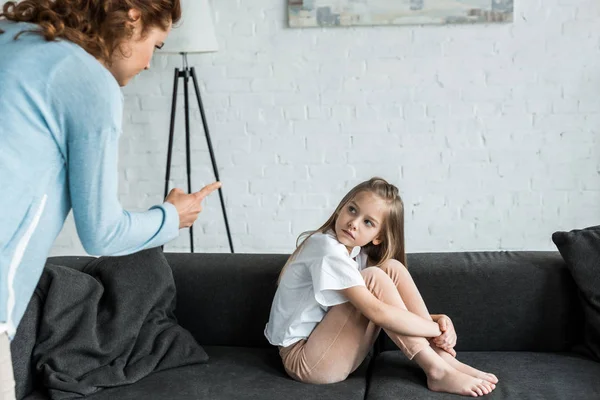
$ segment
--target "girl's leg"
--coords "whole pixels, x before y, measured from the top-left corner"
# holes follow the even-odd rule
[[[392,259],[385,262],[380,268],[390,277],[401,296],[408,310],[426,319],[431,319],[429,312],[408,270],[397,260]]]
[[[384,263],[381,268],[391,279],[395,285],[408,310],[426,319],[431,319],[429,312],[408,270],[399,261],[391,259]],[[454,357],[442,349],[432,345],[435,352],[453,367],[464,373],[486,380],[495,385],[499,381],[495,375],[478,370],[459,361]]]
[[[342,381],[360,365],[373,345],[381,329],[371,322],[358,311],[350,302],[330,308],[326,315],[313,331],[307,340],[303,340],[280,350],[281,357],[288,374],[296,380],[309,383],[332,383]],[[379,268],[366,268],[362,273],[367,288],[380,300],[400,307],[405,308],[398,292],[390,278]],[[394,335],[395,341],[410,359],[421,350],[430,345],[426,339],[418,337],[405,337]]]
[[[305,383],[324,384],[339,382],[345,380],[364,360],[379,334],[380,329],[361,314],[352,304],[348,302],[330,308],[326,315],[313,331],[308,339],[302,340],[290,346],[280,349],[280,353],[286,372],[294,379]]]
[[[415,361],[424,371],[427,376],[428,387],[433,391],[448,392],[462,395],[475,396],[487,394],[493,390],[492,384],[484,380],[468,375],[457,370],[444,361],[430,346],[429,341],[423,337],[405,336],[386,330],[387,334],[408,358]],[[362,271],[367,287],[377,298],[386,303],[404,309],[408,309],[394,281],[383,269],[372,267]],[[426,318],[430,318],[429,313]]]
[[[280,350],[281,356],[287,373],[295,379],[306,383],[332,383],[342,381],[361,363],[376,339],[379,329],[349,303],[345,303],[331,308],[307,340],[303,340]],[[388,332],[409,358],[418,357],[417,363],[422,366],[428,376],[428,385],[432,390],[471,395],[483,394],[490,392],[480,380],[462,373],[451,367],[429,347],[429,343],[425,338],[402,336]],[[404,308],[404,304],[396,288],[390,278],[380,268],[367,268],[362,272],[367,288],[382,301]]]

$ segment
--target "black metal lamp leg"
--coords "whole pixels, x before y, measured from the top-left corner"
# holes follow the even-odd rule
[[[165,180],[164,195],[163,199],[166,199],[168,193],[170,176],[173,144],[175,121],[176,108],[177,100],[178,84],[179,78],[179,69],[175,67],[174,75],[173,94],[172,99],[171,110],[170,125],[168,145],[168,150],[166,166],[166,173]],[[164,250],[164,245],[160,247]]]
[[[179,74],[179,69],[176,68],[175,71],[172,102],[171,109],[171,115],[169,135],[167,160],[166,169],[165,185],[164,192],[164,198],[166,198],[168,193],[171,165],[174,131],[177,97]]]
[[[190,125],[189,92],[189,71],[187,68],[183,71],[184,75],[184,97],[185,119],[185,126],[186,148],[186,163],[187,177],[188,193],[192,193],[191,184],[191,162],[190,139]],[[191,253],[194,253],[193,228],[193,224],[189,229],[190,239],[190,247]]]
[[[219,180],[218,170],[210,136],[207,122],[202,102],[198,83],[194,67],[191,67],[191,74],[200,111],[204,130],[211,159],[214,174],[217,181]],[[218,189],[227,235],[231,253],[234,253],[234,249],[227,216],[222,189]]]

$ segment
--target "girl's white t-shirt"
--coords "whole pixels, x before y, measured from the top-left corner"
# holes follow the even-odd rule
[[[265,328],[265,336],[272,345],[286,347],[308,337],[316,326],[324,317],[330,307],[349,301],[339,290],[357,286],[366,286],[360,271],[367,266],[367,257],[358,245],[349,253],[345,245],[339,242],[332,230],[326,233],[316,233],[305,240],[302,248],[295,258],[286,268],[281,279],[272,304],[269,320]]]

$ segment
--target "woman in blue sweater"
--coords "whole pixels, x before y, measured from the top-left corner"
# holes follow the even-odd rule
[[[0,232],[0,386],[0,399],[15,398],[9,345],[41,274],[47,257],[68,213],[72,208],[79,237],[86,251],[94,255],[123,255],[162,245],[176,237],[180,228],[191,226],[201,210],[201,201],[221,185],[217,181],[196,193],[186,194],[179,189],[173,189],[164,202],[144,212],[129,212],[123,209],[118,200],[117,164],[118,142],[122,127],[123,99],[119,86],[125,86],[136,74],[148,68],[154,49],[162,46],[171,28],[181,17],[180,0],[128,0],[124,1],[68,0],[28,0],[6,3],[0,15],[0,71]]]

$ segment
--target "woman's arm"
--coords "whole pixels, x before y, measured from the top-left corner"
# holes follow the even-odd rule
[[[398,308],[385,303],[376,298],[365,286],[354,286],[340,291],[356,308],[372,322],[381,327],[400,335],[426,337],[438,337],[441,333],[438,323],[423,318],[404,309]]]
[[[179,217],[177,209],[173,204],[165,202],[142,212],[130,212],[122,208],[118,198],[118,151],[119,137],[122,127],[123,99],[117,83],[107,70],[94,59],[76,52],[62,59],[48,86],[48,94],[56,120],[55,135],[63,146],[71,204],[78,234],[82,244],[87,252],[93,255],[121,255],[134,253],[143,249],[159,246],[177,237],[179,230]]]
[[[121,255],[134,253],[143,249],[159,246],[175,238],[179,231],[179,216],[175,206],[166,202],[143,212],[130,212],[124,209],[118,200],[117,190],[118,184],[117,160],[119,131],[111,130],[92,132],[78,132],[70,135],[68,143],[69,154],[68,161],[68,174],[70,195],[77,231],[83,246],[88,253],[94,255]]]

